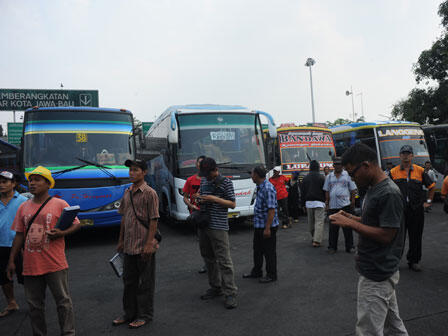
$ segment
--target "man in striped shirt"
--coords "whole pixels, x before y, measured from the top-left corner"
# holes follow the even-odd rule
[[[228,232],[229,228],[228,221],[228,208],[235,208],[236,205],[233,185],[231,180],[220,175],[214,158],[206,157],[200,162],[200,175],[202,177],[198,198],[201,210],[205,210],[209,217],[209,223],[207,227],[199,229],[199,241],[201,254],[207,266],[210,287],[205,294],[201,296],[201,299],[206,300],[225,295],[225,307],[228,309],[237,308],[237,303],[236,299],[237,289],[234,279],[234,270],[230,252]]]
[[[130,180],[134,184],[125,192],[118,211],[122,216],[119,240],[116,250],[124,254],[123,269],[123,280],[124,284],[123,301],[124,315],[113,321],[114,327],[128,322],[129,328],[139,328],[152,320],[155,283],[155,253],[158,246],[155,236],[159,214],[158,210],[159,206],[158,196],[154,190],[148,186],[144,179],[147,172],[147,165],[143,160],[126,160],[125,164],[129,169]]]
[[[253,254],[254,266],[251,272],[243,275],[243,278],[260,278],[259,283],[269,283],[277,280],[276,234],[279,223],[277,213],[277,208],[276,189],[270,182],[266,180],[266,171],[264,167],[258,166],[253,169],[252,174],[252,180],[257,186],[257,195],[254,212],[254,223]],[[262,277],[263,255],[266,261],[266,277]]]

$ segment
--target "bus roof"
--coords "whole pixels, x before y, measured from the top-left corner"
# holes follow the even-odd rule
[[[131,114],[130,110],[124,109],[109,108],[97,107],[32,107],[34,108],[29,108],[24,112],[39,111],[77,111],[98,112],[103,112],[126,113]]]
[[[375,121],[371,122],[360,122],[340,125],[334,126],[329,127],[332,132],[335,133],[341,133],[343,132],[357,130],[357,129],[374,128],[382,126],[395,126],[393,125],[400,126],[420,126],[419,124],[415,122],[405,121]]]
[[[330,129],[328,128],[323,127],[305,126],[295,126],[293,127],[281,127],[277,128],[277,131],[281,132],[282,131],[286,131],[303,130],[308,130],[325,131],[330,132]]]
[[[19,147],[6,141],[2,139],[0,139],[0,146],[4,146],[10,149],[12,150],[10,151],[14,151],[19,149]],[[0,152],[3,152],[3,150],[0,150]]]
[[[237,105],[226,105],[204,104],[192,104],[190,105],[177,105],[171,106],[165,110],[163,114],[169,114],[174,111],[179,114],[196,113],[204,113],[217,111],[240,112],[244,112],[249,113],[254,112],[245,107]]]
[[[448,128],[448,124],[441,124],[435,125],[429,124],[431,125],[422,125],[423,130],[428,130],[442,128]]]

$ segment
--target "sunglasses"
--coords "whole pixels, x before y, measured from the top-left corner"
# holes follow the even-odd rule
[[[361,168],[362,164],[362,163],[358,165],[357,165],[354,170],[348,173],[350,177],[354,177],[357,171]]]

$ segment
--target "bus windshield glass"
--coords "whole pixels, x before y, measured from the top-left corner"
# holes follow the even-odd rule
[[[332,135],[330,131],[310,130],[305,130],[301,129],[297,130],[280,131],[278,135],[279,145],[283,170],[293,170],[308,169],[309,160],[317,160],[322,166],[331,165],[332,161],[332,157],[335,153]]]
[[[178,165],[179,169],[195,167],[197,157],[203,155],[214,158],[217,163],[226,164],[233,167],[264,164],[265,162],[262,136],[262,132],[256,115],[252,114],[220,113],[201,114],[179,115],[178,118],[180,131],[179,146],[177,153],[178,157]]]
[[[123,166],[125,160],[133,156],[133,144],[130,138],[132,127],[132,119],[131,114],[107,112],[90,112],[79,111],[75,112],[65,111],[40,111],[36,112],[29,112],[24,123],[24,169],[41,165],[51,169],[63,169],[68,167],[82,165],[78,158],[86,160],[103,165]]]
[[[414,154],[414,163],[421,165],[423,165],[425,161],[429,160],[429,156],[425,140],[423,131],[419,126],[415,127],[409,126],[392,126],[388,127],[378,127],[377,130],[378,139],[381,155],[381,159],[384,161],[389,161],[399,165],[399,154],[400,148],[404,145],[408,145],[412,146]]]

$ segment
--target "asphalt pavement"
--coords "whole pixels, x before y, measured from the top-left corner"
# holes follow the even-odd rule
[[[354,255],[345,252],[343,246],[343,235],[340,231],[339,252],[333,255],[327,254],[326,247],[312,248],[305,216],[290,229],[280,229],[278,233],[278,282],[263,285],[252,279],[242,279],[242,274],[251,270],[252,262],[252,239],[253,229],[247,224],[233,226],[230,233],[231,251],[235,269],[236,282],[239,288],[239,308],[232,310],[224,309],[222,297],[205,303],[198,298],[208,287],[207,276],[197,272],[203,263],[199,255],[198,242],[191,228],[165,223],[159,225],[163,235],[163,241],[157,255],[157,274],[154,321],[141,329],[131,330],[125,326],[113,327],[110,321],[121,314],[122,282],[113,272],[107,261],[113,256],[118,234],[118,229],[106,229],[84,230],[67,239],[67,255],[70,267],[69,274],[70,288],[75,310],[77,335],[258,335],[353,335],[356,318],[356,298],[357,274],[354,268]],[[400,312],[410,335],[448,335],[448,215],[442,212],[440,204],[434,204],[432,212],[427,215],[424,234],[422,267],[424,272],[417,273],[409,271],[404,258],[401,264],[401,277],[397,290]],[[0,320],[0,335],[31,335],[27,304],[21,287],[16,285],[16,296],[21,307],[20,311]],[[47,311],[48,335],[59,335],[56,310],[52,296],[48,290],[47,295]],[[1,296],[0,307],[4,307],[5,299]],[[329,233],[326,227],[325,236]]]

